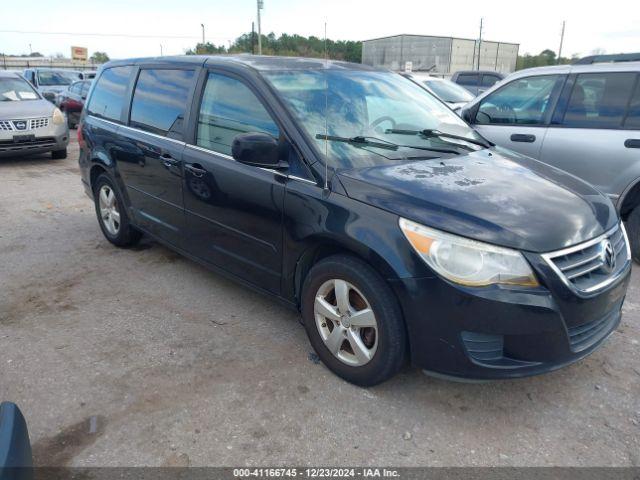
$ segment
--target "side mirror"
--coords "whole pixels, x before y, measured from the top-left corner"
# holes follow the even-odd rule
[[[257,132],[241,133],[233,139],[232,146],[232,155],[235,160],[241,163],[254,166],[266,168],[285,168],[288,166],[287,162],[281,160],[280,150],[280,145],[277,139],[268,134]]]

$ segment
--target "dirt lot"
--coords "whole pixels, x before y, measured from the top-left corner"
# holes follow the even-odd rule
[[[621,327],[599,351],[578,364],[537,378],[482,384],[462,384],[433,379],[412,368],[376,389],[360,389],[339,380],[309,356],[311,349],[296,314],[269,299],[249,291],[148,240],[133,250],[114,249],[101,235],[90,200],[84,195],[77,170],[77,145],[72,145],[69,159],[53,162],[48,156],[0,161],[0,399],[17,401],[27,417],[38,465],[106,466],[153,465],[457,465],[593,465],[640,466],[640,269],[635,270]]]

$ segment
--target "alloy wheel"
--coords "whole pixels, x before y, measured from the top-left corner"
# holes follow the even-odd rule
[[[314,303],[314,316],[319,333],[327,349],[342,362],[348,365],[357,367],[362,366],[370,362],[374,356],[378,345],[378,327],[376,317],[370,304],[363,294],[353,284],[341,279],[332,279],[323,283],[317,292]]]
[[[101,219],[104,226],[108,233],[114,236],[118,234],[121,225],[120,220],[120,214],[117,203],[115,193],[109,185],[102,185],[99,192],[99,206]]]

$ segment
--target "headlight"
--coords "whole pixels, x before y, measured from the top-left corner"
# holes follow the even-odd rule
[[[399,222],[400,227],[408,241],[420,256],[434,271],[453,282],[468,286],[485,286],[495,284],[504,284],[534,287],[539,284],[531,268],[521,253],[517,251],[472,240],[436,230],[402,218]]]
[[[55,108],[53,112],[52,118],[53,124],[60,125],[60,124],[64,124],[65,120],[63,115],[59,108]]]

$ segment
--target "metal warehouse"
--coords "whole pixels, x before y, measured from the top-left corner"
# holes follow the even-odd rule
[[[432,73],[447,76],[462,70],[492,70],[504,73],[512,73],[515,69],[520,44],[448,37],[403,34],[394,36],[380,38],[364,41],[362,51],[362,63],[369,65],[397,70],[405,69],[406,62],[412,62],[412,71],[428,71]]]

